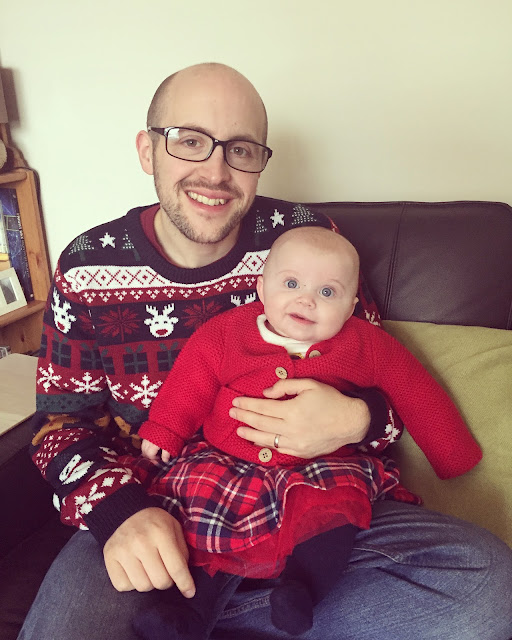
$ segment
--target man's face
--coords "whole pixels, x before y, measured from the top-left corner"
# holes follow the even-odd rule
[[[255,197],[259,174],[246,173],[230,168],[224,160],[222,147],[216,147],[212,155],[208,160],[196,163],[178,159],[168,155],[165,149],[165,138],[153,133],[153,169],[155,184],[161,207],[170,222],[190,241],[207,245],[225,242],[228,251],[236,240],[240,221],[247,212]],[[176,126],[200,130],[220,140],[245,139],[264,144],[264,118],[262,106],[257,95],[244,79],[225,71],[195,71],[189,70],[177,75],[170,88],[169,97],[161,110],[163,122],[150,123],[154,126]]]
[[[274,333],[299,341],[314,343],[329,339],[339,332],[346,321],[352,315],[357,299],[354,292],[356,287],[358,270],[351,255],[342,251],[327,251],[296,240],[286,242],[280,247],[266,266],[263,276],[258,279],[257,288],[260,299],[263,303],[267,320]]]

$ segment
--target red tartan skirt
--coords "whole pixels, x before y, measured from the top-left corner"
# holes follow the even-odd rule
[[[372,502],[398,490],[398,498],[417,503],[415,497],[400,486],[398,468],[392,460],[363,454],[355,454],[343,458],[326,456],[291,467],[268,467],[246,462],[219,451],[203,440],[195,440],[188,444],[179,456],[166,465],[157,462],[150,479],[143,471],[145,464],[138,468],[144,477],[139,478],[150,494],[161,499],[163,507],[181,522],[190,551],[190,562],[202,566],[212,575],[218,570],[246,577],[260,578],[275,577],[283,570],[285,560],[296,545],[324,531],[350,523],[364,530],[370,526]]]

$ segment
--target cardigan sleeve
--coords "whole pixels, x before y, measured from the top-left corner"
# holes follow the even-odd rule
[[[359,398],[367,404],[370,415],[370,425],[365,437],[360,443],[352,443],[363,451],[381,452],[401,437],[404,428],[402,417],[387,397],[377,387],[354,389],[349,396]],[[359,299],[355,310],[354,315],[375,326],[381,327],[381,320],[380,313],[362,272],[360,272],[358,294]]]
[[[376,383],[386,394],[403,419],[407,429],[415,441],[422,450],[437,474],[442,479],[458,476],[470,470],[481,460],[482,452],[448,394],[415,357],[393,337],[380,330],[374,333],[374,363],[376,374]]]

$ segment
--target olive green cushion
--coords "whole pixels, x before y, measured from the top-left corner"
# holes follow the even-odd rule
[[[448,480],[439,480],[421,451],[406,432],[392,453],[401,466],[403,484],[422,497],[426,507],[457,516],[489,529],[512,547],[512,331],[486,328],[411,322],[384,321],[384,328],[406,346],[448,391],[483,451],[483,460],[472,470],[463,476]]]

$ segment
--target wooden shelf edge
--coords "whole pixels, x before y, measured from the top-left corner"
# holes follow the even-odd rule
[[[10,171],[4,172],[5,173],[0,172],[0,186],[5,185],[11,183],[21,182],[27,178],[27,171],[23,169],[15,169]]]
[[[19,207],[20,217],[27,254],[28,264],[35,300],[18,309],[0,315],[0,343],[10,346],[12,353],[36,353],[40,348],[43,319],[47,295],[50,287],[51,277],[46,250],[46,246],[39,202],[36,173],[27,166],[21,154],[12,146],[5,125],[0,125],[0,136],[8,145],[11,150],[15,149],[13,168],[0,173],[0,188],[15,189]]]
[[[0,328],[9,325],[44,309],[46,305],[46,301],[35,300],[30,302],[25,306],[15,310],[11,311],[0,316]]]

